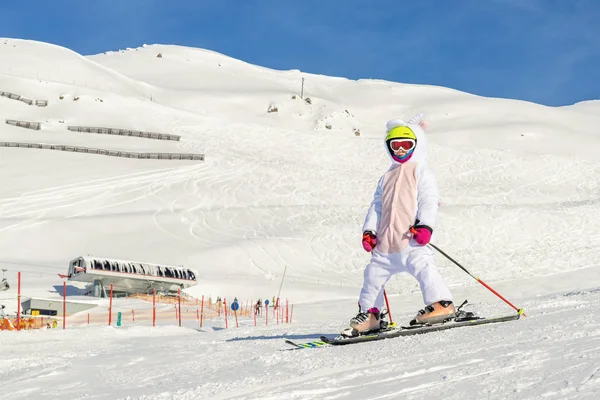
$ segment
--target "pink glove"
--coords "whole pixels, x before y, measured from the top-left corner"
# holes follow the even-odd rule
[[[362,239],[362,244],[365,251],[370,252],[376,247],[377,242],[377,238],[376,236],[373,232],[369,231],[365,231],[363,234]]]
[[[413,232],[413,237],[417,243],[421,245],[425,245],[429,243],[431,239],[432,233],[432,229],[429,227],[425,225],[417,225],[411,228],[411,232]]]

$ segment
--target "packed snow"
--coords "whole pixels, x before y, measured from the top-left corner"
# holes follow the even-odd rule
[[[283,324],[240,318],[240,328],[225,327],[222,317],[208,320],[202,329],[188,320],[182,328],[174,324],[124,323],[122,327],[79,323],[71,316],[66,329],[0,332],[0,377],[2,398],[143,399],[600,399],[600,231],[596,223],[600,216],[600,101],[588,101],[565,107],[550,107],[514,100],[486,98],[440,87],[332,77],[258,67],[211,51],[177,46],[150,45],[85,57],[55,45],[16,39],[0,39],[0,90],[49,103],[43,108],[0,96],[0,118],[42,123],[39,132],[0,123],[0,141],[74,145],[127,151],[202,153],[205,161],[141,160],[47,150],[0,147],[0,264],[11,286],[0,298],[9,314],[17,311],[17,272],[22,272],[22,295],[57,299],[70,259],[85,254],[185,266],[198,270],[199,285],[185,290],[189,294],[252,300],[276,297],[286,267],[281,296],[294,304],[293,323]],[[380,175],[390,166],[383,145],[386,121],[424,112],[429,145],[429,164],[437,176],[442,197],[434,242],[516,305],[524,308],[527,316],[517,321],[347,346],[296,350],[285,344],[285,339],[303,342],[338,333],[356,313],[363,270],[370,257],[360,245],[362,223]],[[468,309],[489,316],[513,313],[511,308],[438,253],[436,261],[458,304],[468,298]],[[386,285],[394,320],[406,323],[423,304],[416,280],[401,274]],[[67,125],[101,126],[181,135],[181,142],[69,132]],[[106,300],[98,300],[97,315],[106,315]],[[127,309],[129,300],[118,299],[115,306]]]

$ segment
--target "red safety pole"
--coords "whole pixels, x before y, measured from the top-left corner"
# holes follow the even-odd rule
[[[178,309],[179,327],[183,326],[182,325],[181,320],[181,289],[178,289]]]
[[[286,323],[289,323],[289,305],[287,297],[286,300]]]
[[[66,329],[66,281],[63,281],[63,329]]]
[[[202,295],[201,307],[200,322],[200,328],[202,328],[203,320],[204,303],[204,295]]]
[[[88,312],[87,317],[87,322],[89,326],[90,323],[90,315]]]
[[[224,298],[223,301],[224,312],[225,320],[225,327],[228,328],[228,316],[226,298]]]
[[[236,323],[236,328],[240,328],[239,327],[238,323],[237,310],[234,310],[234,314]]]
[[[17,331],[21,330],[20,329],[20,316],[21,296],[21,272],[18,272],[18,294],[17,299],[18,297],[17,314]]]
[[[266,314],[265,312],[266,318],[266,325],[268,325],[268,304],[265,305],[266,310]]]
[[[112,309],[113,291],[113,284],[110,284],[110,292],[109,305],[109,309],[108,324],[110,327],[112,320]]]
[[[154,328],[156,325],[156,289],[153,289],[153,306],[152,325]]]

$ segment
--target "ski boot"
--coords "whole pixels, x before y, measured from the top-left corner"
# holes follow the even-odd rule
[[[427,306],[418,312],[414,319],[410,321],[410,326],[427,324],[429,325],[441,323],[445,322],[456,317],[456,311],[452,301],[440,301]]]
[[[344,330],[340,335],[347,337],[355,337],[366,333],[378,331],[381,329],[384,324],[387,329],[387,322],[381,321],[381,313],[378,308],[374,307],[365,312],[361,312],[359,307],[359,313],[355,317],[350,320],[350,327]]]

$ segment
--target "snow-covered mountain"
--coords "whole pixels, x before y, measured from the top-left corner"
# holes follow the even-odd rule
[[[85,57],[56,45],[16,39],[0,39],[0,91],[49,102],[45,108],[0,96],[0,118],[42,123],[40,132],[0,124],[0,141],[75,145],[125,151],[203,153],[206,161],[141,160],[34,149],[0,148],[0,267],[5,269],[12,288],[0,296],[10,312],[16,310],[16,272],[22,271],[24,296],[50,296],[72,258],[86,254],[189,266],[199,272],[200,283],[188,293],[255,299],[276,296],[283,272],[287,268],[282,294],[295,304],[294,324],[221,330],[217,320],[211,332],[171,327],[72,327],[66,331],[0,332],[0,393],[12,399],[39,398],[60,393],[68,398],[158,398],[382,399],[410,398],[497,399],[597,399],[600,395],[600,303],[599,230],[600,108],[598,100],[559,108],[512,100],[485,98],[445,88],[370,80],[354,80],[258,67],[210,51],[176,46],[152,45]],[[369,258],[360,245],[362,222],[379,177],[390,165],[382,145],[386,120],[409,117],[421,112],[426,115],[430,165],[438,179],[442,199],[435,242],[508,298],[526,309],[528,317],[516,322],[345,347],[282,352],[284,337],[301,341],[336,332],[354,315],[364,267]],[[511,312],[506,305],[441,256],[436,261],[457,300],[468,298],[474,310],[485,314]],[[395,320],[407,320],[422,306],[419,289],[412,277],[398,276],[387,285]],[[101,126],[181,135],[179,142],[68,132],[67,125]]]

